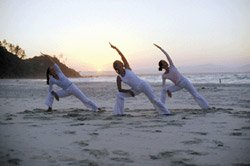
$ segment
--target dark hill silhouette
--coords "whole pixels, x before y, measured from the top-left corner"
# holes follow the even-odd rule
[[[26,59],[24,60],[11,53],[7,51],[7,49],[1,46],[0,47],[0,78],[46,78],[45,75],[47,69],[52,63],[46,55],[33,57],[34,58]],[[57,58],[53,57],[51,57],[55,63],[57,63],[63,72],[67,77],[81,77],[79,73],[72,69],[67,67],[66,65],[60,62]]]

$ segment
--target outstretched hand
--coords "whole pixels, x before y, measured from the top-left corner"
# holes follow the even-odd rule
[[[162,49],[161,47],[154,43],[153,43],[157,48]]]
[[[41,55],[43,55],[50,56],[46,54],[45,54],[41,52],[40,51]]]
[[[53,91],[51,92],[53,96],[54,96],[57,101],[59,101],[59,97],[57,93]]]
[[[41,52],[40,51],[41,55],[48,56],[46,57],[50,59],[49,60],[53,63],[55,63],[51,56],[47,54],[45,54]]]
[[[116,47],[109,42],[109,43],[111,47],[111,48],[116,49]]]
[[[50,55],[42,53],[43,52],[39,52],[42,54],[40,55],[46,56],[51,60],[52,60]]]

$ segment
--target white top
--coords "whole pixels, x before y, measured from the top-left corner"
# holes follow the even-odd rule
[[[165,81],[167,79],[171,80],[174,84],[177,84],[184,78],[177,69],[174,65],[170,65],[169,70],[169,72],[167,73],[163,73],[162,76],[163,81]]]
[[[167,73],[163,73],[162,76],[163,82],[165,85],[165,80],[168,79],[170,80],[176,85],[184,78],[177,69],[174,64],[172,60],[168,54],[165,50],[161,49],[161,51],[165,54],[168,61],[170,65],[169,70],[169,72]]]
[[[69,87],[72,83],[63,73],[57,64],[53,64],[55,65],[53,66],[57,75],[59,78],[59,80],[56,79],[52,76],[50,76],[49,83],[49,92],[53,91],[52,90],[53,83],[54,84],[55,84],[65,90]]]
[[[144,81],[140,79],[134,72],[129,69],[125,69],[125,74],[122,78],[121,74],[120,77],[124,83],[125,83],[131,87],[131,88],[136,90],[137,89],[138,89],[140,85],[140,84]]]

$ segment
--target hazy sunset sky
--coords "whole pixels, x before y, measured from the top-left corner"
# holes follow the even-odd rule
[[[25,50],[28,58],[39,55],[40,51],[50,54],[55,55],[63,54],[65,63],[76,70],[112,70],[112,64],[114,60],[119,59],[118,55],[108,44],[109,40],[122,51],[129,61],[132,68],[137,69],[157,69],[157,64],[159,60],[165,58],[163,54],[154,47],[152,43],[156,43],[162,46],[171,56],[177,66],[208,64],[237,65],[243,65],[250,62],[250,0],[243,0],[0,0],[0,40],[6,39],[10,43],[17,44]]]

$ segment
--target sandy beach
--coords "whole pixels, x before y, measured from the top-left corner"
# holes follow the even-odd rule
[[[159,116],[147,98],[142,95],[127,99],[125,103],[125,110],[126,116],[120,117],[112,116],[112,108],[115,102],[115,96],[117,92],[115,83],[99,82],[75,83],[80,89],[106,111],[101,113],[94,113],[89,110],[75,97],[62,98],[59,102],[55,101],[54,106],[55,110],[51,113],[45,112],[46,108],[44,103],[48,88],[43,80],[30,80],[2,79],[0,85],[0,165],[22,165],[26,166],[41,165],[122,165],[233,165],[237,166],[250,165],[250,84],[195,84],[196,88],[208,101],[214,109],[207,111],[200,110],[190,94],[184,90],[174,93],[172,98],[167,98],[167,105],[171,112],[171,116]],[[159,98],[161,85],[157,83],[151,83],[153,89]]]

